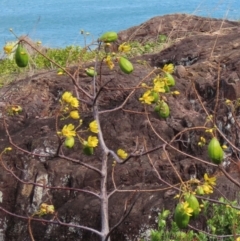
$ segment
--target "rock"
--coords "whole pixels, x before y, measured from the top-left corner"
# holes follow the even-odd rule
[[[122,165],[117,164],[112,175],[112,159],[109,159],[107,168],[108,176],[107,188],[109,193],[115,189],[112,180],[114,175],[114,183],[120,191],[113,192],[109,201],[109,222],[111,227],[118,223],[125,213],[132,207],[130,214],[113,232],[111,236],[112,240],[138,240],[140,231],[156,227],[155,219],[162,208],[173,210],[176,204],[173,198],[175,190],[166,191],[166,181],[172,185],[179,183],[179,178],[173,170],[170,160],[185,182],[194,175],[201,179],[206,172],[214,173],[217,168],[208,163],[207,151],[197,145],[204,132],[196,127],[205,126],[207,116],[202,107],[202,103],[211,115],[216,105],[217,86],[220,86],[218,107],[215,119],[222,123],[222,130],[232,142],[238,146],[239,138],[229,117],[229,109],[224,102],[226,98],[234,100],[240,97],[239,80],[240,72],[238,44],[240,29],[240,23],[231,21],[206,18],[183,14],[175,14],[153,18],[142,24],[119,33],[119,42],[134,41],[147,42],[156,41],[159,34],[165,34],[169,41],[166,48],[161,51],[136,57],[131,59],[135,71],[130,75],[123,74],[117,66],[112,72],[104,66],[102,70],[101,85],[108,82],[99,97],[100,122],[106,144],[115,151],[119,148],[123,148],[130,153],[134,151],[141,153],[163,145],[163,141],[173,144],[173,148],[166,144],[166,151],[161,148],[147,155],[136,157]],[[1,119],[4,108],[10,103],[21,105],[24,112],[14,116],[5,116],[6,125],[0,121],[0,149],[4,150],[10,143],[6,131],[7,127],[12,140],[17,147],[2,156],[2,161],[9,169],[4,166],[0,169],[0,197],[1,207],[15,214],[29,217],[37,210],[42,202],[54,205],[56,213],[43,216],[44,222],[31,221],[31,227],[35,240],[87,240],[96,241],[100,238],[94,233],[74,227],[78,225],[88,226],[100,230],[101,223],[100,200],[97,196],[100,191],[101,178],[98,172],[89,169],[82,164],[92,165],[97,168],[101,167],[101,149],[97,148],[95,156],[87,157],[81,154],[81,143],[77,142],[73,149],[58,148],[60,141],[57,135],[55,116],[58,114],[60,94],[64,91],[76,92],[71,79],[66,75],[57,76],[55,72],[45,71],[12,83],[0,89]],[[176,68],[174,75],[176,83],[172,90],[178,90],[181,94],[176,96],[169,94],[164,95],[171,110],[170,117],[166,120],[159,118],[150,106],[146,106],[151,126],[147,120],[144,106],[138,101],[144,90],[137,89],[131,96],[124,107],[111,113],[105,111],[121,105],[129,94],[144,78],[147,83],[152,82],[152,77],[145,78],[156,67],[162,67],[167,63],[173,63]],[[4,234],[6,240],[17,241],[30,240],[27,221],[1,212],[0,218],[5,221],[0,223],[0,233]],[[82,102],[81,106],[84,129],[88,128],[87,123],[93,120],[90,106]],[[80,73],[79,85],[85,89],[89,89],[92,79]],[[50,224],[46,221],[57,220],[56,216],[60,221],[73,225],[70,227]],[[236,188],[231,187],[227,193],[232,199],[236,198]],[[147,192],[137,192],[141,189],[162,189],[165,191]],[[206,163],[197,161],[186,155],[192,155],[205,161]],[[59,121],[59,131],[68,120]],[[73,67],[68,70],[73,74],[78,67]],[[82,92],[78,94],[81,99],[87,99]],[[62,157],[62,152],[71,159],[67,160]],[[44,185],[40,187],[34,186],[33,182]],[[206,223],[202,222],[200,227],[206,227]],[[33,152],[39,155],[33,157]],[[230,125],[228,130],[224,127]],[[232,159],[237,158],[233,154]]]

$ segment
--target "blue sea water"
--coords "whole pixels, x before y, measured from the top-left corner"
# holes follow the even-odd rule
[[[92,34],[86,38],[89,44],[93,38],[96,39],[105,31],[120,31],[140,24],[153,17],[173,13],[185,13],[217,18],[227,18],[233,20],[240,20],[240,4],[239,0],[150,0],[146,1],[140,0],[122,0],[120,1],[114,0],[43,0],[39,1],[27,0],[22,1],[18,0],[0,0],[0,48],[4,47],[5,42],[14,40],[14,37],[8,28],[12,28],[17,35],[26,35],[35,40],[41,40],[44,45],[50,47],[64,47],[70,45],[83,45],[84,41],[83,37],[80,33],[81,29]]]

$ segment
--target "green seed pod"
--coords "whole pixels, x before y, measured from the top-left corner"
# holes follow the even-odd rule
[[[28,54],[26,50],[22,45],[23,44],[19,43],[17,48],[16,50],[15,57],[15,61],[19,68],[20,67],[26,67],[28,64],[29,59]]]
[[[93,155],[93,147],[88,147],[90,146],[86,145],[83,147],[83,152],[84,154],[89,156],[92,155]]]
[[[101,41],[107,43],[113,42],[117,40],[118,36],[116,32],[107,32],[103,34],[99,39]]]
[[[216,137],[213,137],[210,142],[208,146],[208,154],[212,162],[218,165],[223,161],[224,153],[220,144]]]
[[[199,195],[204,195],[205,194],[203,188],[200,186],[198,186],[196,190],[196,194]]]
[[[155,106],[154,111],[157,113],[159,113],[160,109],[160,105],[156,105],[158,106]]]
[[[170,91],[170,89],[168,85],[166,85],[164,86],[165,92],[165,93],[169,93]]]
[[[190,194],[186,194],[185,197],[185,201],[187,201],[189,205],[189,207],[193,209],[193,212],[191,217],[196,218],[199,214],[200,207],[199,204],[198,200],[195,196],[195,195],[188,193]]]
[[[168,104],[166,102],[162,101],[160,105],[160,109],[158,113],[160,117],[165,118],[167,118],[169,116],[170,112],[170,110]]]
[[[151,94],[154,98],[154,99],[153,103],[157,103],[159,100],[159,93],[154,91],[152,91]]]
[[[165,74],[167,78],[167,85],[171,87],[174,86],[175,86],[175,81],[174,77],[170,74],[166,72]]]
[[[72,148],[74,146],[75,142],[74,137],[69,137],[65,139],[64,145],[69,148]]]
[[[89,69],[85,69],[86,74],[90,77],[93,77],[97,75],[97,72],[92,68],[87,68]]]
[[[120,68],[124,73],[129,74],[133,71],[133,66],[131,62],[127,59],[123,57],[120,57],[119,62],[118,61]]]
[[[190,218],[190,216],[189,216],[184,212],[183,207],[183,203],[178,203],[178,204],[175,210],[174,215],[174,220],[179,228],[186,228],[189,222]]]

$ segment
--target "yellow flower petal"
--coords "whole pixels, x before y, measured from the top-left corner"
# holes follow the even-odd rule
[[[68,137],[76,136],[76,131],[73,129],[75,128],[73,124],[67,124],[69,125],[65,125],[62,130],[61,133],[63,136]]]
[[[70,114],[69,114],[72,119],[79,119],[80,117],[79,112],[76,110],[72,111],[71,110]]]
[[[72,99],[73,98],[72,93],[68,92],[64,92],[64,94],[62,96],[62,100],[68,103],[70,103]]]
[[[122,159],[126,159],[128,155],[124,150],[120,149],[117,150],[117,155]]]
[[[87,145],[90,147],[97,147],[98,143],[98,138],[95,136],[89,136],[88,138]]]
[[[79,102],[77,98],[76,97],[72,97],[71,102],[70,100],[70,105],[75,108],[79,107]]]
[[[98,133],[99,132],[97,122],[95,119],[94,121],[92,121],[89,125],[90,131],[94,133]]]
[[[174,65],[172,64],[167,64],[169,65],[165,64],[163,68],[163,71],[168,72],[166,73],[172,74],[174,71]]]

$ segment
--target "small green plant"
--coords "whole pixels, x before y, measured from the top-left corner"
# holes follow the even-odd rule
[[[206,235],[202,233],[198,233],[193,231],[194,230],[184,232],[179,229],[175,222],[171,222],[170,227],[168,227],[167,222],[167,220],[170,214],[170,210],[164,210],[159,214],[158,219],[158,226],[156,230],[151,230],[150,237],[150,241],[190,241],[197,240],[206,241],[208,240]]]
[[[223,204],[215,203],[211,203],[207,201],[204,202],[204,212],[208,217],[207,223],[209,231],[210,232],[215,235],[233,235],[233,237],[226,237],[225,236],[224,241],[235,241],[235,237],[240,235],[240,213],[239,209],[234,208],[234,206],[237,206],[237,200],[230,202],[222,197],[218,200]],[[211,240],[215,241],[219,240],[217,238],[212,238]]]

